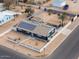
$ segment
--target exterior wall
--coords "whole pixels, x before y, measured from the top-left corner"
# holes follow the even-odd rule
[[[26,35],[28,35],[32,37],[39,38],[40,40],[49,41],[51,41],[48,39],[52,37],[51,36],[55,33],[55,29],[51,30],[48,34],[48,36],[46,36],[34,33],[27,31],[24,30],[17,27],[17,30],[15,31],[22,33]]]
[[[27,35],[34,37],[41,39],[48,41],[48,37],[46,36],[41,35],[34,33],[33,33],[26,31],[22,30],[24,29],[17,28],[16,31],[24,34]]]
[[[15,17],[8,15],[6,17],[6,15],[1,19],[0,20],[0,25],[2,25],[10,21]]]
[[[21,29],[17,28],[17,30],[16,28],[17,32],[20,32],[26,35],[30,35],[31,37],[31,32],[25,31]]]
[[[46,36],[35,34],[33,34],[33,36],[38,38],[43,39],[47,41],[48,39],[48,37]]]
[[[48,37],[49,37],[53,34],[55,33],[55,29],[54,29],[50,31],[49,32]]]

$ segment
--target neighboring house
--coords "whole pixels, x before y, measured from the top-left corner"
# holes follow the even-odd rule
[[[53,6],[58,7],[62,7],[66,5],[66,0],[53,0],[52,5]]]
[[[6,11],[1,11],[0,14],[0,26],[12,20],[13,20],[15,15],[16,15],[21,13],[17,13],[9,10],[4,10]]]

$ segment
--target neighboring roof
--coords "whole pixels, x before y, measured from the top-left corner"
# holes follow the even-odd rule
[[[0,19],[5,18],[3,17],[7,15],[10,16],[12,15],[12,16],[17,14],[21,14],[19,13],[8,10],[4,10],[6,11],[1,11],[0,14]]]
[[[11,20],[13,20],[14,16],[14,15],[19,14],[21,13],[17,13],[9,10],[4,10],[6,11],[1,11],[0,14],[0,25],[2,25],[10,21]]]
[[[24,21],[20,22],[20,23],[17,27],[26,31],[27,31],[40,35],[47,36],[50,31],[55,29],[55,27],[53,27],[46,25],[42,23],[36,23],[38,24],[31,22],[33,21]]]
[[[2,11],[1,13],[7,15],[14,15],[18,14],[21,15],[21,13],[16,12],[8,10],[4,10],[6,11]]]
[[[54,0],[52,3],[52,5],[58,7],[62,7],[66,5],[66,1],[64,0]]]

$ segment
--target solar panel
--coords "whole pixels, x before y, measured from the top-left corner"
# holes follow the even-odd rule
[[[32,31],[33,30],[35,29],[36,25],[30,24],[26,22],[21,22],[18,27],[28,30]]]

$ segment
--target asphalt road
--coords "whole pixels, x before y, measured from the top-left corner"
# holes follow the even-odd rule
[[[53,53],[47,57],[42,59],[78,59],[79,55],[79,25],[67,38],[61,45],[62,46],[57,47],[59,48],[55,50],[57,51],[53,51],[55,52]]]
[[[0,59],[32,59],[30,57],[26,56],[23,55],[10,49],[3,46],[0,46]]]

